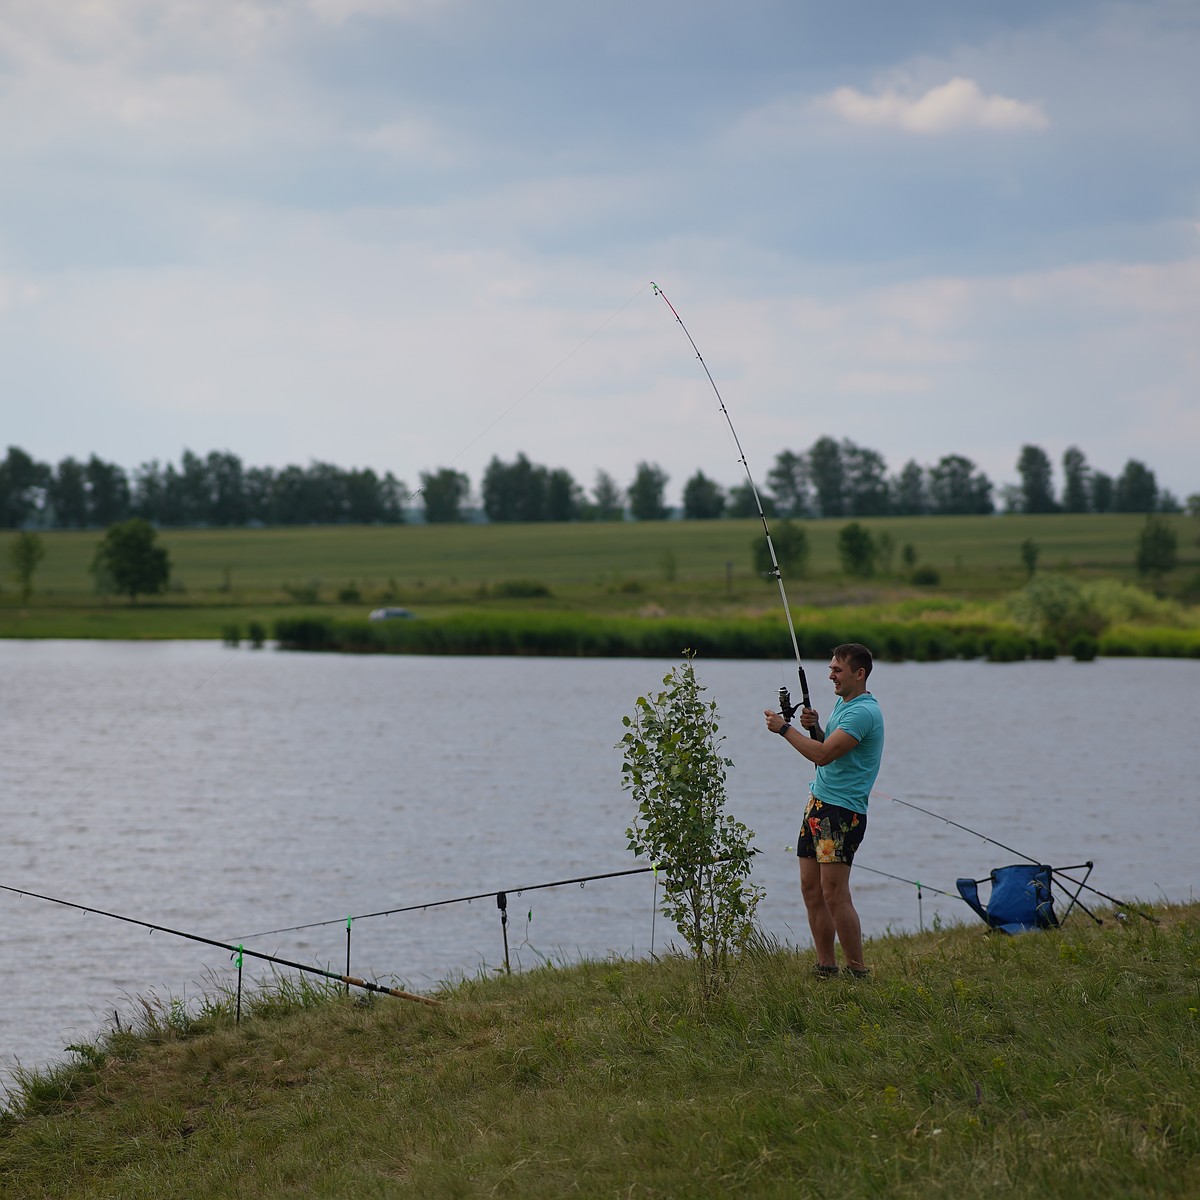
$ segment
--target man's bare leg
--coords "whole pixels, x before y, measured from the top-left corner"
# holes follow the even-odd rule
[[[799,857],[802,897],[806,908],[819,966],[836,966],[834,943],[836,927],[833,915],[827,903],[822,883],[822,867],[816,859]]]
[[[820,883],[824,901],[830,915],[837,939],[841,944],[847,967],[860,971],[865,969],[860,921],[852,900],[849,881],[851,866],[841,863],[823,863],[818,865]]]

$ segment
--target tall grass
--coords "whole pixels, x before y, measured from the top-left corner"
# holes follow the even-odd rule
[[[436,619],[376,622],[313,616],[279,619],[274,634],[285,649],[424,654],[674,658],[688,648],[707,658],[766,659],[786,657],[790,644],[782,616],[735,620],[609,617],[564,613],[507,613],[467,612]],[[932,661],[982,657],[1005,663],[1030,658],[1054,658],[1058,650],[1053,640],[1029,636],[1010,623],[929,618],[890,622],[864,612],[858,619],[840,614],[836,622],[801,620],[795,628],[802,658],[823,660],[838,643],[862,641],[884,660]],[[1200,656],[1200,629],[1142,630],[1124,626],[1100,642],[1102,653]],[[1072,650],[1079,658],[1094,656],[1096,643],[1091,641]]]
[[[433,1197],[562,1195],[664,1197],[837,1195],[932,1200],[988,1195],[1077,1200],[1192,1197],[1200,1189],[1200,905],[1159,911],[1161,923],[1073,920],[1065,930],[1006,939],[977,925],[869,942],[870,981],[812,979],[812,954],[764,944],[743,955],[729,989],[716,1001],[701,1000],[690,963],[670,956],[654,962],[608,961],[465,981],[444,990],[438,1011],[387,1000],[359,1005],[338,996],[234,1027],[227,1018],[127,1044],[101,1062],[68,1093],[19,1108],[0,1121],[0,1189],[6,1197],[107,1198],[315,1196]]]

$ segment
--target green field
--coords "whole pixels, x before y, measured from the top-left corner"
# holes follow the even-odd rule
[[[170,592],[132,606],[121,598],[96,596],[88,569],[100,533],[52,530],[41,535],[47,548],[29,604],[22,606],[11,571],[1,577],[0,636],[143,637],[216,637],[227,624],[267,623],[300,608],[353,618],[382,603],[403,604],[429,617],[467,608],[557,610],[612,615],[752,616],[778,610],[778,592],[752,570],[751,545],[762,533],[758,520],[745,521],[273,528],[217,530],[164,530],[159,537],[172,559]],[[1021,545],[1029,538],[1040,548],[1039,568],[1087,578],[1108,577],[1133,581],[1137,540],[1144,518],[1132,515],[1000,516],[996,517],[882,518],[862,522],[876,534],[891,538],[893,559],[868,580],[842,574],[835,544],[844,520],[805,521],[811,550],[805,577],[784,576],[792,606],[895,605],[919,596],[991,601],[1023,585]],[[1165,582],[1168,592],[1193,598],[1200,570],[1195,520],[1170,515],[1180,546],[1180,564]],[[937,569],[941,580],[935,588],[913,588],[901,561],[905,544],[913,546],[919,564]],[[534,600],[496,598],[496,585],[517,580],[542,582],[553,594]],[[7,569],[9,535],[0,537],[1,561]]]
[[[727,993],[705,1002],[688,959],[594,962],[469,980],[441,989],[442,1007],[305,990],[285,976],[246,1003],[248,1018],[235,1025],[231,995],[214,996],[202,1009],[148,1002],[140,1029],[111,1029],[57,1070],[25,1075],[0,1124],[0,1193],[15,1200],[133,1200],[301,1197],[740,1197],[948,1200],[984,1196],[1086,1200],[1182,1200],[1200,1194],[1200,907],[1156,908],[1157,925],[1132,914],[1097,927],[1076,911],[1064,929],[1012,938],[986,934],[981,923],[867,943],[871,980],[812,978],[813,954],[765,945],[742,956]]]

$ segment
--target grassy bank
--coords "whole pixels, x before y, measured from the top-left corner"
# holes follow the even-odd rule
[[[1108,919],[1102,929],[1075,915],[1068,930],[1006,939],[976,925],[870,943],[871,981],[814,980],[811,956],[769,947],[744,957],[726,1000],[706,1008],[698,1000],[687,961],[593,963],[447,986],[439,1011],[382,998],[372,1004],[306,995],[261,1003],[256,1017],[235,1028],[225,1003],[194,1018],[169,1012],[76,1053],[76,1062],[26,1084],[0,1125],[0,1193],[12,1198],[342,1197],[838,1195],[848,1197],[1189,1197],[1200,1193],[1200,905],[1160,910],[1161,925]]]
[[[244,530],[165,530],[159,535],[174,564],[168,593],[132,604],[119,597],[97,597],[88,570],[99,533],[62,531],[44,533],[46,552],[28,602],[0,583],[0,637],[218,638],[234,627],[245,637],[253,624],[269,630],[294,616],[316,616],[340,623],[363,619],[374,606],[403,605],[434,621],[464,613],[459,632],[472,623],[498,629],[505,614],[523,613],[529,642],[539,639],[538,627],[563,615],[628,624],[618,633],[623,652],[634,653],[643,635],[637,622],[678,620],[700,630],[722,628],[721,643],[734,648],[747,639],[752,626],[779,614],[778,590],[752,569],[751,545],[762,538],[758,521],[674,521],[612,524],[292,528]],[[882,518],[865,522],[877,537],[887,534],[893,552],[870,579],[845,576],[835,547],[842,520],[805,522],[811,550],[806,571],[785,578],[801,626],[849,628],[856,638],[869,640],[862,627],[913,626],[904,639],[931,634],[948,643],[962,633],[1006,637],[1013,628],[1003,600],[1028,580],[1020,549],[1027,538],[1040,547],[1039,568],[1084,581],[1131,581],[1141,517],[1126,515]],[[1175,516],[1182,563],[1164,583],[1167,593],[1187,601],[1200,593],[1200,565],[1190,518]],[[1175,645],[1181,638],[1146,634],[1144,619],[1133,632],[1112,642],[1114,653],[1146,653],[1142,645]],[[937,572],[936,585],[914,585],[901,553],[911,544],[921,566]],[[1200,625],[1193,606],[1182,637],[1185,644]],[[934,645],[924,657],[945,657],[958,651]],[[431,632],[388,636],[433,638]]]

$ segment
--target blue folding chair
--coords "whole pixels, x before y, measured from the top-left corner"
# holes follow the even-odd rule
[[[993,869],[986,879],[959,878],[955,884],[961,896],[989,927],[1010,935],[1033,930],[1058,927],[1070,914],[1094,864],[1089,862],[1059,869],[1063,871],[1088,868],[1083,882],[1071,879],[1078,887],[1073,894],[1060,886],[1072,900],[1061,920],[1055,914],[1052,890],[1055,883],[1054,868],[1045,864],[1022,863]],[[979,897],[979,884],[990,882],[990,892],[986,906]]]

